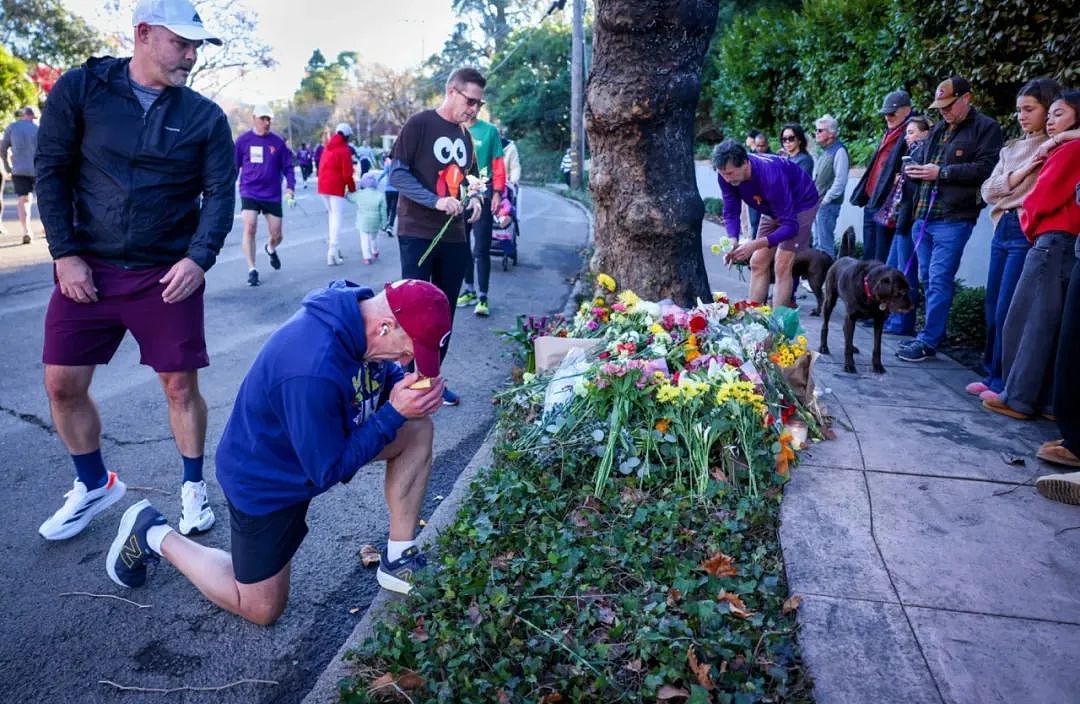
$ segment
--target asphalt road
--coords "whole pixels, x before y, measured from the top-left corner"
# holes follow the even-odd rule
[[[51,268],[43,241],[21,246],[7,217],[9,235],[0,239],[0,462],[8,483],[0,498],[2,569],[0,573],[0,700],[12,702],[98,702],[160,700],[162,695],[131,695],[98,681],[145,688],[215,687],[243,679],[274,680],[277,685],[245,684],[215,692],[181,692],[168,695],[168,702],[292,702],[300,700],[363,614],[378,587],[372,570],[362,568],[356,553],[364,542],[379,546],[386,537],[386,515],[381,486],[381,466],[364,470],[350,485],[337,487],[314,501],[308,519],[312,530],[293,562],[293,587],[288,609],[276,626],[255,627],[212,606],[166,562],[152,569],[147,586],[129,592],[114,585],[105,574],[104,559],[124,507],[147,497],[175,524],[179,513],[180,461],[168,429],[166,408],[155,374],[138,363],[138,347],[128,337],[111,364],[98,370],[92,389],[103,419],[105,461],[128,485],[128,495],[72,540],[49,544],[37,535],[37,526],[60,505],[73,477],[73,465],[52,427],[41,379],[42,318],[52,289]],[[491,284],[492,317],[483,320],[460,308],[444,373],[463,403],[436,414],[435,465],[424,514],[428,515],[479,447],[494,418],[490,395],[508,379],[511,349],[495,333],[512,327],[516,314],[561,310],[570,289],[568,279],[579,269],[586,236],[585,217],[575,205],[544,190],[526,189],[518,265],[505,274],[496,261]],[[311,190],[300,192],[298,207],[286,214],[283,270],[271,272],[259,240],[262,286],[248,289],[237,220],[216,266],[208,273],[206,313],[211,365],[199,378],[210,409],[207,480],[218,524],[198,541],[228,550],[228,512],[213,474],[213,451],[240,381],[266,337],[295,311],[304,293],[338,276],[374,285],[399,278],[397,240],[380,236],[382,258],[369,268],[361,263],[357,236],[344,236],[346,265],[332,269],[325,266],[325,213]],[[114,599],[64,594],[72,592],[123,596],[150,607],[142,608]]]

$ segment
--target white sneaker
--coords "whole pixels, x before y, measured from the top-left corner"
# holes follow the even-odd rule
[[[182,512],[178,527],[181,534],[186,535],[207,531],[212,527],[215,521],[215,516],[208,502],[206,484],[204,480],[199,482],[184,482],[181,491]]]
[[[63,540],[73,537],[83,530],[93,517],[121,499],[126,491],[126,485],[118,479],[116,473],[110,471],[105,485],[90,492],[78,478],[74,481],[72,490],[66,493],[64,505],[39,527],[39,535],[48,540]]]
[[[327,252],[327,266],[335,266],[343,264],[344,258],[340,254],[340,250],[331,250]]]

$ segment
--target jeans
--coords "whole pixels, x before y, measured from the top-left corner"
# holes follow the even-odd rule
[[[866,261],[874,260],[885,262],[889,255],[895,229],[885,227],[873,220],[880,209],[865,207],[863,211],[863,254],[862,259]]]
[[[395,222],[399,191],[385,191],[384,196],[387,208],[387,216],[388,218],[386,227],[388,230],[393,228]]]
[[[760,212],[748,206],[748,215],[750,226],[750,230],[751,238],[756,238],[758,232],[761,215]]]
[[[916,336],[926,347],[936,350],[945,339],[948,319],[955,290],[955,279],[964,249],[974,227],[974,221],[932,221],[916,220],[912,230],[916,239],[925,221],[925,233],[917,245],[920,279],[926,283],[926,312],[924,329]]]
[[[456,310],[456,301],[460,293],[461,284],[466,270],[471,268],[472,262],[467,242],[440,242],[421,266],[417,263],[432,240],[418,237],[402,236],[400,232],[398,238],[402,270],[401,277],[429,281],[443,292],[450,303],[450,313],[452,321]],[[444,359],[449,345],[449,337],[440,352],[440,357]]]
[[[491,201],[490,196],[484,198],[481,205],[481,216],[474,224],[466,224],[467,232],[467,239],[471,237],[472,245],[472,255],[475,262],[476,275],[475,280],[479,294],[486,298],[489,289],[491,265],[490,253],[493,224],[493,216],[491,212]],[[474,284],[473,267],[469,266],[465,273],[464,282],[467,288],[471,289]]]
[[[986,288],[985,309],[987,332],[986,346],[984,352],[984,364],[987,374],[982,383],[998,394],[1004,389],[1005,383],[1003,367],[1003,330],[1014,292],[1024,267],[1025,258],[1031,246],[1020,226],[1017,211],[1005,212],[998,221],[992,240]]]
[[[915,336],[916,309],[921,300],[921,294],[918,276],[918,265],[917,258],[913,256],[915,252],[913,239],[910,232],[896,232],[892,239],[886,262],[887,265],[902,270],[906,277],[909,288],[909,299],[913,305],[912,310],[906,313],[890,313],[885,324],[885,331],[889,333],[910,336]]]
[[[813,230],[813,246],[835,258],[836,254],[835,241],[835,229],[842,203],[826,204],[822,203],[819,207],[816,217]]]
[[[1050,411],[1053,386],[1052,376],[1066,293],[1075,263],[1075,236],[1067,233],[1045,233],[1038,236],[1033,247],[1028,251],[1003,330],[1003,369],[1006,381],[1004,390],[998,397],[1011,408],[1027,415]]]
[[[1053,411],[1066,448],[1075,455],[1080,456],[1080,366],[1077,362],[1080,351],[1080,237],[1074,245],[1075,262],[1065,300],[1058,344],[1053,394],[1054,398]]]

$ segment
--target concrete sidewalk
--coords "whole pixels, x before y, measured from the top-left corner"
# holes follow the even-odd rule
[[[886,336],[883,347],[884,376],[870,373],[871,330],[857,327],[857,375],[842,372],[842,306],[837,306],[829,333],[832,357],[819,357],[814,377],[835,420],[836,439],[816,445],[804,455],[783,495],[781,538],[790,591],[801,596],[799,642],[813,678],[818,704],[912,704],[916,703],[983,704],[1060,703],[1080,701],[1080,585],[1080,509],[1043,499],[1031,485],[1037,476],[1057,471],[1033,457],[1039,443],[1058,436],[1056,426],[1046,421],[1019,422],[985,411],[963,386],[978,377],[946,357],[914,365],[894,358],[898,338]],[[712,288],[745,297],[748,285],[723,268],[718,257],[705,254]],[[820,344],[820,318],[801,317],[813,350]],[[706,222],[704,236],[706,247],[720,235],[721,228]],[[813,305],[811,297],[800,301],[805,312]]]

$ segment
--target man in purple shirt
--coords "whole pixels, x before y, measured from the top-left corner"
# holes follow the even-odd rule
[[[764,304],[768,298],[771,268],[775,270],[774,306],[790,306],[793,282],[792,269],[797,252],[810,246],[812,225],[818,208],[818,194],[812,178],[794,162],[775,155],[749,154],[743,146],[729,139],[716,146],[710,160],[718,175],[718,182],[722,193],[725,229],[737,246],[724,257],[727,264],[749,260],[751,269],[750,299]],[[756,238],[739,245],[741,200],[762,214]]]
[[[281,261],[276,249],[282,240],[282,177],[286,182],[286,199],[293,200],[295,179],[291,152],[281,137],[270,131],[272,112],[267,105],[257,105],[253,111],[253,129],[240,136],[235,144],[235,162],[240,174],[239,191],[241,198],[241,212],[244,226],[242,246],[248,266],[248,286],[259,286],[259,276],[255,264],[255,241],[258,213],[265,214],[270,236],[264,250],[269,256],[271,267],[276,270],[281,268]]]

